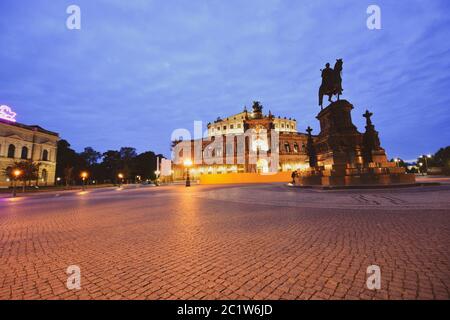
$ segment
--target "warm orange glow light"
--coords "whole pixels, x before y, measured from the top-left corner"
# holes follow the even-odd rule
[[[88,173],[86,172],[82,172],[81,175],[82,178],[85,179],[88,177]]]
[[[192,160],[191,159],[188,159],[184,160],[184,165],[185,167],[189,167],[192,166]]]
[[[15,177],[17,177],[21,175],[22,173],[22,171],[17,169],[16,169],[13,173]]]

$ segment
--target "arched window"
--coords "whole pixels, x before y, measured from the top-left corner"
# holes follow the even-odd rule
[[[299,147],[296,141],[294,144],[294,152],[297,153],[299,152]]]
[[[285,146],[285,150],[288,154],[289,152],[290,154],[291,150],[290,146],[288,142],[286,142],[284,146]]]
[[[22,159],[27,159],[28,157],[28,148],[26,147],[22,147],[21,158]]]
[[[16,149],[14,145],[12,144],[10,144],[8,148],[8,158],[15,158],[15,149]]]
[[[47,171],[48,170],[44,169],[42,171],[42,180],[45,184],[47,183],[48,175]]]
[[[42,160],[44,161],[48,161],[48,151],[46,150],[43,151]]]

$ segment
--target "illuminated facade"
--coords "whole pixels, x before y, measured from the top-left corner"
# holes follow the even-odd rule
[[[235,134],[244,134],[244,124],[245,120],[254,116],[253,112],[248,112],[246,108],[244,108],[244,111],[235,115],[228,117],[224,119],[219,118],[212,123],[208,123],[208,136],[211,137],[220,135]],[[279,132],[288,133],[297,133],[297,124],[295,119],[277,117],[273,116],[273,123],[275,131]]]
[[[31,160],[39,165],[38,179],[31,181],[31,185],[49,186],[54,185],[55,181],[57,146],[59,138],[58,134],[53,132],[48,131],[38,126],[33,125],[31,126],[22,124],[15,122],[15,114],[8,108],[1,106],[0,115],[0,187],[7,187],[11,185],[11,180],[5,175],[5,170],[16,162],[27,160]]]
[[[183,163],[186,159],[194,159],[193,163],[190,169],[191,178],[198,179],[201,175],[235,173],[250,173],[287,172],[308,167],[309,158],[306,153],[307,134],[298,132],[296,119],[277,117],[270,113],[263,115],[262,106],[256,101],[251,112],[245,109],[240,113],[223,119],[219,118],[214,122],[207,125],[207,135],[204,139],[180,141],[173,147],[174,173],[174,179],[183,179],[187,171]]]

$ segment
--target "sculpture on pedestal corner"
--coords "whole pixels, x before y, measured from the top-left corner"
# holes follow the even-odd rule
[[[373,161],[372,151],[377,151],[381,149],[381,145],[378,133],[375,128],[372,122],[371,118],[374,114],[367,110],[363,115],[366,119],[366,130],[363,136],[363,158],[365,163],[369,163]]]
[[[342,84],[342,80],[341,73],[343,69],[343,59],[337,59],[335,64],[334,69],[330,68],[330,64],[327,62],[325,69],[321,70],[322,74],[322,83],[319,90],[319,105],[323,108],[323,96],[328,94],[329,98],[328,101],[331,102],[333,101],[331,99],[333,95],[337,95],[337,100],[339,100],[341,95],[343,91]]]
[[[254,101],[252,107],[253,111],[252,115],[254,119],[258,119],[262,118],[262,111],[263,107],[259,101]]]
[[[307,154],[309,158],[309,165],[312,169],[313,168],[317,166],[317,156],[313,141],[312,134],[311,134],[313,130],[312,128],[308,126],[307,130],[308,134],[307,144],[306,148]]]

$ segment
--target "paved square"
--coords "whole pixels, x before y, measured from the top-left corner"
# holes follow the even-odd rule
[[[450,185],[382,190],[325,191],[292,188],[282,185],[235,186],[195,186],[189,189],[182,186],[128,188],[121,190],[108,189],[78,193],[44,194],[14,199],[0,198],[0,299],[450,299]],[[370,264],[381,267],[381,290],[371,291],[366,288],[367,268]],[[68,290],[66,268],[77,264],[81,269],[81,290]]]

